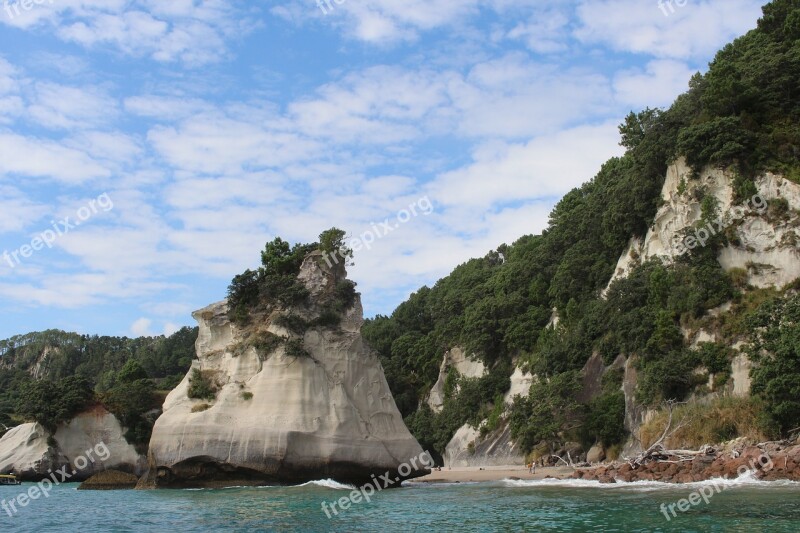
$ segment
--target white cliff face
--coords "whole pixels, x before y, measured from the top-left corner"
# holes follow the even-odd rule
[[[5,474],[11,472],[28,477],[45,476],[57,458],[51,457],[52,451],[47,443],[48,434],[43,427],[35,423],[27,423],[10,429],[0,440],[0,473]]]
[[[480,436],[480,431],[467,424],[459,428],[446,447],[443,457],[445,466],[455,467],[525,465],[524,453],[512,440],[507,422],[503,421],[497,429],[484,437]],[[516,396],[527,397],[530,393],[531,386],[538,380],[537,376],[522,371],[519,367],[515,367],[509,391],[504,395],[504,405],[509,408]]]
[[[101,407],[97,407],[79,415],[69,422],[58,427],[54,437],[57,445],[52,448],[48,443],[49,432],[37,423],[22,424],[8,431],[0,441],[0,473],[14,472],[24,479],[40,479],[66,465],[69,472],[77,471],[72,480],[83,480],[103,470],[113,469],[141,475],[146,467],[146,458],[137,453],[134,447],[125,440],[124,431],[116,417]]]
[[[233,480],[244,483],[295,482],[331,478],[351,483],[394,470],[423,452],[407,429],[393,399],[377,356],[364,343],[359,332],[363,321],[360,301],[356,301],[337,330],[311,328],[302,339],[310,357],[290,357],[283,346],[266,355],[251,346],[241,350],[242,343],[253,331],[243,331],[228,320],[226,302],[217,303],[193,314],[200,326],[195,367],[220,387],[213,402],[188,398],[191,372],[167,398],[154,428],[150,446],[149,486],[208,486],[216,481]],[[329,274],[312,255],[304,264],[299,277],[310,290],[313,298],[330,283]],[[268,321],[254,326],[282,336],[289,333]]]
[[[784,221],[770,220],[761,200],[769,201],[784,198],[791,209],[800,210],[800,186],[770,172],[760,176],[755,182],[760,198],[754,201],[750,198],[744,206],[734,205],[733,176],[726,171],[710,168],[703,171],[698,179],[691,179],[691,170],[681,158],[669,167],[662,191],[663,204],[658,211],[653,223],[644,240],[634,238],[619,260],[609,286],[617,279],[626,277],[635,264],[656,256],[669,263],[680,254],[681,232],[696,225],[701,220],[701,203],[694,198],[695,191],[701,187],[717,199],[723,227],[734,230],[739,242],[730,244],[720,252],[719,261],[726,270],[743,269],[749,273],[749,283],[757,287],[782,287],[800,277],[800,225],[796,220]]]
[[[438,413],[442,410],[445,398],[444,397],[445,383],[449,372],[451,368],[458,372],[462,376],[468,378],[479,378],[485,375],[486,371],[485,365],[481,361],[470,359],[462,348],[458,347],[454,347],[445,354],[440,369],[439,375],[428,396],[427,403],[434,412]]]
[[[511,438],[511,431],[506,421],[493,432],[484,437],[480,436],[480,431],[466,424],[457,430],[456,434],[447,445],[443,457],[445,467],[512,466],[525,464],[525,456],[523,451]]]
[[[504,397],[504,402],[508,405],[512,404],[515,397],[518,396],[525,398],[529,395],[532,384],[538,380],[537,376],[528,372],[524,372],[519,367],[515,367],[514,372],[511,377],[511,384],[509,390]]]

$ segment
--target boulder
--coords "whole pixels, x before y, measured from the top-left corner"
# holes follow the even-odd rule
[[[606,458],[606,453],[604,447],[600,444],[595,444],[588,452],[586,457],[586,461],[590,463],[596,463],[601,462]]]
[[[115,470],[107,470],[94,475],[79,486],[77,490],[127,490],[136,488],[138,480],[137,476],[127,473]]]

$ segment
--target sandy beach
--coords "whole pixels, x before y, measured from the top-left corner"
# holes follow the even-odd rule
[[[434,471],[428,475],[414,480],[411,482],[430,483],[445,483],[478,482],[497,481],[505,479],[536,480],[551,478],[563,479],[571,476],[575,470],[570,467],[551,467],[537,468],[535,473],[530,473],[525,466],[490,466],[483,467],[444,468],[440,471]]]

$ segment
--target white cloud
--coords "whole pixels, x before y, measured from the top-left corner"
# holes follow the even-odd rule
[[[0,17],[0,23],[30,31],[47,31],[68,42],[73,42],[90,49],[110,47],[135,57],[146,56],[160,62],[180,62],[194,67],[216,61],[227,55],[227,42],[250,31],[254,25],[243,19],[237,20],[240,15],[234,4],[220,0],[172,0],[168,2],[149,0],[53,0],[43,4],[34,4],[30,10],[22,10],[19,15]]]
[[[681,94],[687,90],[689,81],[696,71],[690,68],[683,62],[671,60],[655,60],[648,63],[644,71],[638,70],[621,71],[614,79],[614,90],[618,101],[639,109],[647,107],[667,107]]]
[[[465,167],[442,174],[431,185],[431,194],[446,206],[458,206],[470,212],[484,212],[497,203],[531,200],[547,197],[560,196],[592,178],[606,159],[623,151],[618,145],[619,136],[615,122],[597,126],[583,126],[538,138],[524,144],[493,142],[482,144],[473,153],[473,162]]]
[[[152,320],[145,318],[139,318],[131,325],[130,330],[134,337],[147,337],[152,336],[151,328],[152,326]]]
[[[577,9],[580,26],[575,35],[584,42],[607,45],[619,51],[645,54],[660,58],[688,59],[693,58],[707,58],[728,41],[755,27],[755,23],[761,13],[762,0],[691,0],[683,7],[677,7],[674,13],[665,16],[656,1],[626,0],[581,0]]]
[[[0,174],[17,174],[30,177],[42,177],[66,183],[77,184],[100,177],[106,177],[110,175],[109,169],[93,160],[89,155],[82,151],[62,146],[60,143],[45,139],[29,138],[18,135],[0,133]]]
[[[84,88],[72,87],[50,82],[40,82],[35,84],[32,101],[28,108],[28,112],[31,118],[46,128],[68,130],[105,125],[114,119],[118,113],[116,101],[96,88]]]
[[[181,327],[181,326],[171,322],[166,322],[163,327],[163,335],[167,337],[171,336],[173,334],[178,331]]]

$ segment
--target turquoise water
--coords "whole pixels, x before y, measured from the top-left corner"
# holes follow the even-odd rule
[[[402,531],[447,532],[540,531],[673,531],[800,532],[800,483],[732,483],[705,502],[667,521],[658,506],[675,502],[703,485],[669,486],[650,483],[602,486],[588,482],[506,482],[446,485],[407,484],[403,488],[376,493],[371,503],[362,502],[328,519],[321,507],[323,501],[331,502],[351,493],[346,487],[330,482],[293,487],[237,488],[214,490],[136,491],[90,492],[76,490],[76,485],[57,486],[47,499],[32,501],[12,518],[0,510],[0,531],[141,532],[272,531]],[[13,498],[20,493],[20,487],[0,487],[0,500]]]

